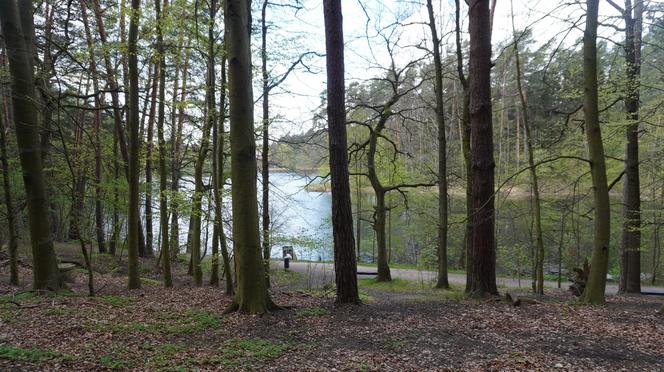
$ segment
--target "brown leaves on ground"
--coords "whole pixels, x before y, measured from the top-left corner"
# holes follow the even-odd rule
[[[142,291],[124,292],[125,278],[110,273],[97,275],[100,297],[84,297],[85,274],[79,273],[73,286],[76,293],[69,295],[37,295],[27,292],[12,297],[11,288],[2,283],[0,302],[0,369],[15,368],[26,370],[95,370],[112,369],[167,370],[388,370],[409,371],[459,369],[482,370],[561,369],[656,370],[664,368],[664,321],[655,313],[662,298],[634,297],[611,297],[605,307],[584,307],[571,304],[569,295],[559,292],[542,299],[542,303],[514,307],[501,301],[449,300],[449,291],[425,290],[400,295],[383,289],[366,289],[372,297],[361,306],[333,307],[333,299],[300,292],[295,275],[272,287],[275,302],[289,308],[259,317],[239,314],[221,315],[229,300],[219,288],[193,288],[186,285],[186,275],[179,278],[180,287],[166,290],[152,280],[144,280]]]

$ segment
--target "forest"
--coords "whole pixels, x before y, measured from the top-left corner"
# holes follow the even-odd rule
[[[538,370],[565,369],[616,370],[664,370],[664,214],[664,152],[664,3],[659,0],[578,0],[541,3],[518,0],[349,0],[40,0],[2,0],[0,12],[0,370]]]

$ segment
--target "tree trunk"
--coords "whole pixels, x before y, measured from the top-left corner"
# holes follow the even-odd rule
[[[181,151],[185,112],[182,104],[185,100],[187,96],[188,68],[189,64],[190,48],[187,48],[185,53],[184,64],[182,71],[182,79],[180,99],[180,104],[177,111],[177,121],[174,115],[171,128],[171,133],[176,133],[172,138],[172,146],[173,152],[171,170],[172,179],[171,182],[171,193],[173,196],[171,203],[171,224],[170,239],[172,260],[176,260],[180,249],[179,214],[179,204],[177,194],[179,191],[179,182],[181,170],[180,167],[182,155]],[[176,62],[176,79],[178,68],[179,63]],[[177,94],[174,91],[174,102]]]
[[[625,175],[623,179],[623,216],[621,270],[619,292],[634,293],[641,293],[640,275],[641,271],[640,258],[641,232],[639,165],[639,146],[638,133],[639,129],[641,44],[643,4],[643,0],[636,0],[632,8],[632,0],[626,0],[624,13],[626,37],[624,46],[627,78],[624,102],[627,119],[630,123],[626,129],[625,170]]]
[[[95,98],[95,113],[93,121],[95,164],[94,176],[95,188],[95,230],[99,253],[106,253],[104,227],[101,183],[102,177],[100,128],[102,119],[101,116],[103,97],[99,86],[94,44],[91,33],[87,13],[87,6],[85,1],[81,0],[80,3],[82,18],[84,25],[89,56],[90,73],[93,83],[93,87]]]
[[[129,151],[126,134],[122,122],[122,114],[119,99],[119,89],[113,63],[112,63],[107,45],[107,38],[103,20],[101,7],[98,0],[93,0],[96,22],[101,44],[106,72],[107,84],[111,94],[113,110],[114,124],[117,136],[120,151],[123,161],[123,168],[128,184],[131,184],[129,168]],[[143,233],[142,224],[139,217],[138,224],[138,243],[139,253],[142,257],[146,255],[145,239]],[[121,16],[121,26],[123,25],[124,15]],[[122,58],[124,67],[126,58]],[[125,6],[120,7],[124,12]],[[130,75],[126,71],[125,76]],[[136,106],[138,110],[138,100]]]
[[[429,26],[432,38],[435,76],[436,119],[438,131],[438,212],[439,216],[438,225],[437,255],[438,261],[438,276],[436,284],[436,288],[449,288],[447,263],[448,265],[447,250],[448,218],[447,211],[448,207],[447,184],[447,164],[446,153],[447,149],[445,129],[443,91],[443,80],[442,65],[440,51],[440,41],[438,37],[433,9],[432,0],[427,0],[427,5],[429,20]]]
[[[586,28],[584,34],[584,63],[583,67],[584,75],[584,112],[585,128],[590,158],[593,189],[594,211],[594,238],[590,274],[587,284],[580,300],[585,303],[594,304],[603,304],[605,300],[606,274],[607,274],[610,236],[610,204],[607,181],[603,144],[599,121],[598,102],[597,59],[596,40],[597,36],[598,0],[587,0]]]
[[[238,285],[235,298],[226,311],[237,311],[255,314],[261,314],[275,308],[267,289],[261,253],[260,236],[258,221],[257,194],[256,179],[257,175],[256,152],[253,111],[252,70],[250,43],[251,17],[251,5],[249,0],[226,0],[224,13],[226,36],[226,53],[229,63],[229,78],[231,161],[233,225],[233,237]]]
[[[494,227],[495,212],[494,207],[494,171],[491,96],[490,72],[491,68],[491,44],[489,28],[489,0],[471,0],[469,7],[470,53],[469,74],[469,106],[471,133],[472,161],[472,200],[473,212],[472,251],[470,269],[467,274],[467,292],[476,296],[492,295],[497,294],[495,267],[496,261],[496,245]]]
[[[194,176],[195,188],[194,195],[192,199],[191,228],[190,234],[191,244],[191,262],[193,279],[196,286],[202,286],[202,273],[200,265],[201,241],[202,198],[204,193],[203,184],[203,170],[209,147],[210,132],[216,119],[215,94],[215,53],[214,48],[215,44],[214,37],[214,19],[217,9],[216,0],[212,0],[210,4],[210,17],[208,35],[207,58],[206,106],[207,104],[205,123],[203,129],[202,138],[196,163]]]
[[[268,4],[268,0],[264,0],[262,5],[261,34],[261,63],[263,96],[262,97],[262,160],[261,164],[262,178],[262,236],[263,258],[265,262],[266,270],[266,275],[269,275],[269,263],[271,251],[270,234],[269,184],[269,86],[267,67],[267,49],[266,51],[267,35],[266,12]]]
[[[516,34],[514,22],[513,2],[509,1],[512,8],[512,27],[513,31],[516,74],[516,80],[523,117],[524,130],[526,136],[525,140],[526,144],[530,177],[531,177],[532,200],[534,213],[534,238],[536,244],[535,265],[535,286],[533,289],[536,294],[540,295],[544,294],[543,290],[544,280],[543,274],[544,258],[544,246],[542,233],[541,212],[538,177],[534,159],[531,130],[530,125],[528,108],[525,93],[522,84],[522,78],[521,65],[519,53],[519,39]]]
[[[34,106],[35,92],[31,52],[33,39],[32,2],[27,0],[17,1],[0,1],[0,20],[7,50],[11,77],[12,95],[16,135],[27,200],[28,217],[33,259],[33,289],[57,290],[61,288],[62,282],[57,266],[56,258],[51,237],[50,223],[48,215],[49,201],[46,193],[41,154],[39,127],[37,111]],[[26,15],[21,18],[19,14]]]
[[[166,142],[164,136],[165,108],[165,92],[166,74],[165,51],[163,40],[163,27],[168,6],[168,0],[164,0],[163,13],[161,7],[161,0],[155,0],[155,7],[157,23],[157,47],[159,58],[159,103],[157,121],[157,130],[159,150],[159,168],[160,184],[159,189],[160,233],[161,235],[160,240],[164,286],[168,288],[173,286],[171,272],[168,220],[167,181],[166,148]]]
[[[357,285],[357,270],[354,244],[348,163],[345,104],[344,50],[341,0],[323,0],[326,46],[328,114],[328,124],[332,203],[332,215],[337,303],[360,303]]]
[[[471,134],[468,84],[463,69],[463,58],[461,40],[460,15],[460,0],[455,0],[455,5],[456,9],[455,16],[455,34],[457,65],[457,74],[463,89],[463,95],[461,121],[462,127],[461,135],[462,149],[465,169],[466,181],[465,197],[466,205],[466,217],[464,235],[464,248],[462,252],[460,266],[465,268],[466,272],[470,272],[470,266],[472,254],[472,203],[472,178],[471,155]],[[466,291],[470,290],[468,281],[466,284]]]
[[[141,287],[138,254],[139,256],[139,237],[140,229],[139,224],[140,220],[139,211],[139,148],[140,144],[139,131],[139,107],[137,47],[140,7],[140,0],[131,0],[130,23],[128,37],[128,49],[129,95],[128,105],[129,115],[128,126],[130,130],[129,175],[129,200],[128,223],[128,289],[136,289]],[[119,134],[121,144],[123,136]]]
[[[154,64],[154,70],[151,91],[150,108],[148,118],[147,132],[146,151],[145,180],[145,224],[146,228],[145,241],[146,242],[145,253],[148,256],[153,256],[153,213],[152,208],[153,196],[152,192],[153,186],[152,176],[153,170],[153,147],[156,106],[158,88],[161,89],[159,85],[162,72],[160,69],[160,63],[157,59]],[[141,134],[139,138],[144,138]]]
[[[218,217],[219,241],[226,284],[225,293],[230,296],[234,294],[233,279],[225,232],[223,224],[223,216],[222,212],[223,204],[223,190],[225,182],[224,175],[225,156],[224,152],[225,130],[224,126],[225,124],[226,113],[225,109],[226,105],[226,87],[227,83],[226,70],[226,57],[224,53],[221,63],[221,87],[220,102],[219,106],[221,109],[219,124],[218,136],[214,140],[218,142],[217,147],[217,170],[216,168],[218,187],[214,188],[217,194],[215,197],[216,208],[218,208],[215,213]]]
[[[7,225],[9,237],[9,246],[8,246],[10,266],[10,278],[9,283],[15,286],[19,286],[18,261],[18,238],[16,228],[16,218],[10,180],[10,174],[8,158],[6,132],[9,127],[5,122],[9,119],[4,117],[4,106],[0,111],[0,151],[3,178],[4,198],[7,214]],[[2,64],[4,67],[4,55]]]

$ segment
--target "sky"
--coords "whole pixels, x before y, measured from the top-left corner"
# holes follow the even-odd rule
[[[325,45],[322,0],[302,0],[303,8],[296,12],[292,9],[276,6],[268,10],[267,19],[273,21],[268,42],[268,49],[274,53],[272,68],[276,76],[284,71],[294,60],[304,51],[314,51],[321,55],[307,60],[308,71],[300,69],[292,73],[271,96],[271,115],[276,118],[271,127],[273,139],[285,134],[303,133],[313,126],[312,113],[321,103],[320,95],[325,89]],[[389,35],[390,40],[400,40],[394,54],[397,66],[402,66],[415,59],[427,57],[422,49],[413,47],[418,44],[431,45],[429,29],[425,22],[428,18],[425,3],[420,0],[409,1],[341,0],[344,19],[346,85],[354,81],[360,81],[381,74],[382,68],[389,65],[389,55],[382,38],[377,30],[383,29],[382,35]],[[497,0],[492,37],[494,56],[499,52],[499,44],[505,44],[512,36],[512,5],[516,30],[521,30],[527,27],[533,30],[534,47],[538,47],[552,39],[569,46],[583,35],[585,6],[558,0],[511,0]],[[454,15],[455,8],[453,0],[434,0],[434,10],[438,19],[438,32],[445,44],[453,45]],[[600,4],[600,17],[616,16],[617,12],[603,0]],[[462,29],[467,30],[467,8],[462,0]],[[606,27],[598,32],[607,36],[615,31]],[[389,27],[397,21],[407,26]]]

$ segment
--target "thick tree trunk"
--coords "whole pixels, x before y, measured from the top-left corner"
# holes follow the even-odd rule
[[[168,220],[167,181],[166,148],[166,143],[164,135],[165,109],[165,92],[166,74],[165,51],[163,40],[163,28],[168,7],[168,0],[164,0],[163,13],[161,7],[161,0],[155,0],[155,7],[157,22],[157,48],[159,56],[159,103],[157,121],[157,129],[159,152],[159,169],[160,183],[159,190],[160,232],[161,236],[160,241],[164,286],[168,288],[173,286],[171,272]]]
[[[584,119],[590,159],[593,189],[594,211],[594,238],[590,274],[587,284],[580,300],[585,303],[594,304],[603,304],[605,300],[606,274],[607,274],[610,236],[610,207],[603,144],[599,121],[598,102],[597,51],[596,43],[598,20],[598,6],[599,0],[587,0],[586,28],[584,34]]]
[[[472,204],[473,208],[472,255],[467,276],[467,292],[477,296],[492,295],[497,294],[495,267],[496,261],[496,244],[494,228],[495,213],[494,208],[494,170],[492,121],[490,72],[491,66],[491,50],[489,8],[489,0],[471,0],[469,7],[470,53],[469,74],[469,106],[471,133],[472,159]]]
[[[130,22],[128,38],[128,47],[129,97],[128,103],[129,117],[128,126],[130,130],[129,175],[129,200],[128,223],[128,289],[136,289],[141,287],[138,254],[139,256],[139,235],[140,231],[139,224],[140,220],[139,211],[139,148],[140,144],[139,131],[139,105],[137,47],[140,7],[140,0],[131,0]],[[122,136],[119,132],[120,143],[122,143]]]
[[[440,42],[437,31],[435,18],[433,9],[432,0],[427,0],[427,5],[429,20],[429,26],[432,37],[435,77],[436,120],[438,131],[438,212],[439,216],[438,225],[437,255],[438,261],[438,276],[436,284],[436,288],[449,288],[448,275],[447,241],[448,227],[448,216],[447,212],[448,206],[447,183],[447,164],[446,153],[447,149],[445,129],[443,93],[443,80],[442,65],[440,51]]]
[[[12,86],[15,129],[26,194],[33,262],[33,289],[59,290],[62,285],[52,241],[48,213],[49,203],[46,193],[41,154],[39,126],[36,107],[34,107],[35,93],[31,53],[33,40],[32,2],[27,0],[19,1],[10,0],[0,2],[0,21],[8,55]],[[30,15],[20,18],[19,14]]]
[[[341,0],[323,0],[325,27],[327,79],[329,149],[332,197],[332,215],[337,303],[360,303],[357,285],[357,272],[353,231],[348,162],[345,104],[344,51]]]
[[[626,129],[625,174],[623,181],[623,216],[621,270],[619,292],[634,293],[641,293],[640,276],[641,272],[640,261],[641,225],[639,167],[639,142],[638,138],[639,124],[639,112],[641,51],[643,0],[635,0],[633,8],[631,0],[626,0],[624,13],[626,37],[624,46],[627,78],[624,102],[627,119],[630,123]]]
[[[256,148],[254,129],[251,52],[250,47],[251,13],[251,3],[247,0],[226,0],[224,13],[226,36],[226,53],[229,63],[229,81],[231,160],[233,226],[233,239],[238,282],[236,296],[227,311],[239,311],[254,314],[261,314],[275,308],[267,289],[261,251],[258,217],[256,177],[257,177]]]

